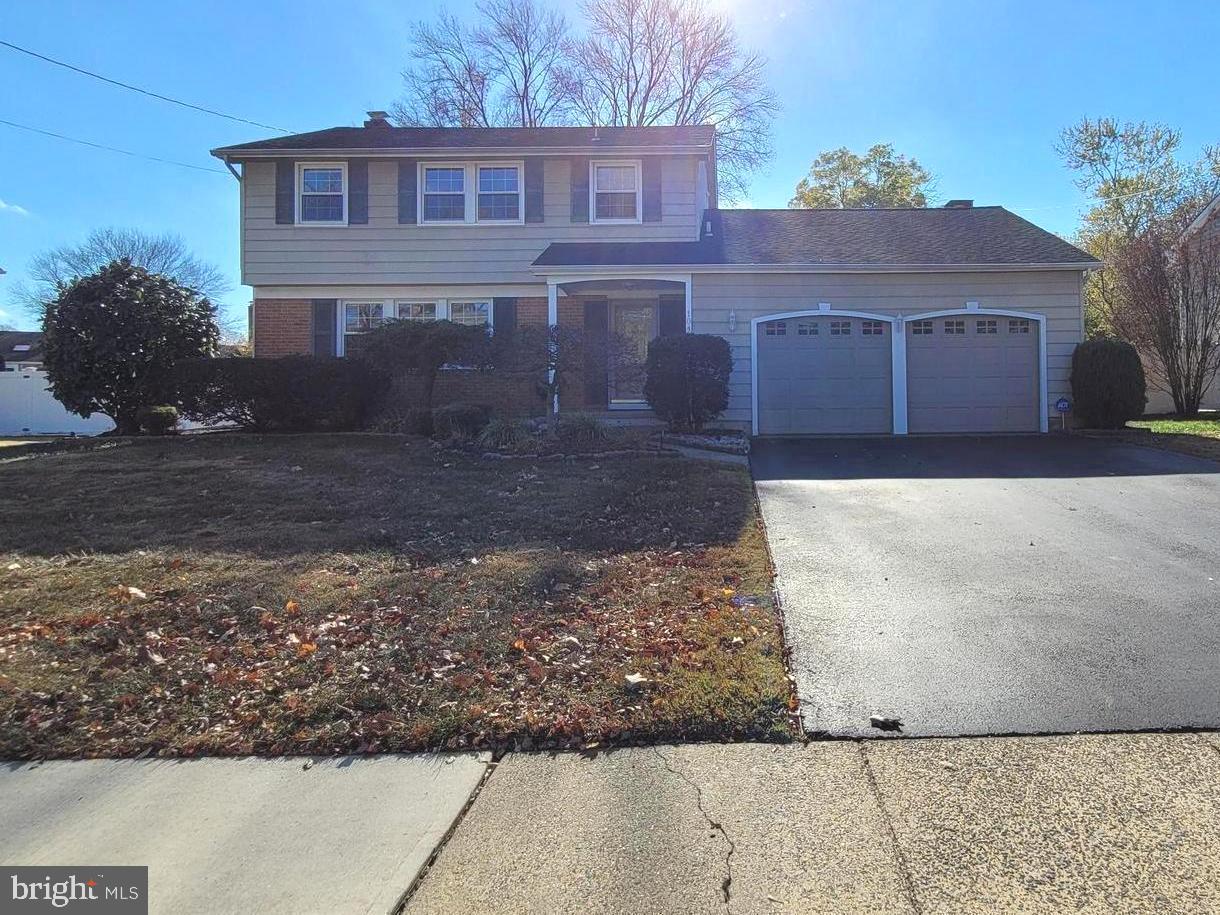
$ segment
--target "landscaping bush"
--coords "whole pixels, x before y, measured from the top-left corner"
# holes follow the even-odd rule
[[[1143,367],[1136,349],[1128,342],[1112,338],[1099,338],[1086,341],[1077,346],[1072,357],[1071,382],[1078,422],[1087,428],[1122,428],[1128,420],[1137,419],[1143,414],[1146,403],[1146,385]]]
[[[647,357],[644,396],[656,415],[662,419],[675,431],[700,431],[705,423],[722,413],[728,407],[728,383],[732,368],[732,358],[728,342],[720,336],[712,335],[681,334],[657,338],[650,343]]]
[[[193,361],[180,366],[183,415],[203,422],[231,422],[250,430],[265,432],[351,431],[363,429],[381,401],[386,385],[386,376],[363,360],[323,359],[306,356],[289,356],[273,359],[223,358]]]
[[[554,427],[554,436],[557,442],[567,447],[586,448],[605,443],[610,437],[610,431],[597,417],[590,414],[576,412],[560,415]]]
[[[141,411],[139,417],[141,429],[149,435],[167,435],[178,425],[179,413],[175,406],[165,405],[146,407]]]
[[[488,450],[504,452],[516,452],[524,450],[533,442],[534,437],[528,424],[521,420],[497,418],[491,420],[479,434],[477,440],[480,447]]]
[[[454,403],[435,409],[432,414],[433,433],[437,438],[447,439],[470,440],[479,435],[492,420],[492,408],[485,404]]]

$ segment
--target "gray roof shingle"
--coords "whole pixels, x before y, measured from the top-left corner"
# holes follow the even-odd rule
[[[378,126],[374,127],[339,127],[222,147],[211,152],[218,157],[232,156],[240,153],[309,150],[394,150],[524,148],[587,148],[591,151],[602,149],[683,146],[711,147],[715,130],[712,126],[490,128],[425,128]]]
[[[553,243],[534,263],[538,266],[716,265],[886,267],[1045,265],[1059,264],[1090,265],[1101,264],[1089,254],[1000,206],[926,209],[830,209],[710,210],[708,216],[712,231],[699,242],[622,243]]]

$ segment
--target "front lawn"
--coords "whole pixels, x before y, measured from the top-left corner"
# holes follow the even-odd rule
[[[372,752],[502,745],[564,746],[692,739],[787,739],[794,700],[783,664],[782,637],[770,599],[770,571],[748,476],[741,468],[664,456],[575,461],[481,460],[397,437],[208,435],[144,441],[96,451],[35,457],[0,467],[0,757]]]
[[[1142,430],[1137,441],[1220,461],[1220,418],[1179,419],[1169,416],[1128,422],[1128,428]]]

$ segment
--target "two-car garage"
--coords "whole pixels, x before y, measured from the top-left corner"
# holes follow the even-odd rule
[[[757,434],[767,435],[833,435],[911,433],[1037,432],[1042,426],[1040,351],[1040,322],[1035,317],[991,311],[936,312],[903,317],[822,310],[815,312],[782,314],[756,321],[754,350]]]

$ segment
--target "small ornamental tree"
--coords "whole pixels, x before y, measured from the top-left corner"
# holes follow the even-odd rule
[[[175,366],[181,360],[215,356],[220,341],[212,302],[168,277],[149,272],[125,259],[112,262],[95,272],[61,286],[57,298],[50,303],[43,317],[44,361],[53,395],[70,410],[84,417],[100,412],[114,420],[117,434],[139,434],[141,427],[141,412],[147,406],[178,403]]]
[[[1137,351],[1130,343],[1114,338],[1095,338],[1079,344],[1072,356],[1071,382],[1076,412],[1085,428],[1122,428],[1128,420],[1137,419],[1143,414],[1146,403],[1146,388],[1144,370]]]
[[[656,338],[649,345],[646,366],[644,396],[655,413],[675,431],[700,431],[707,422],[722,413],[728,407],[728,384],[732,369],[732,357],[728,342],[718,335],[681,334]]]

